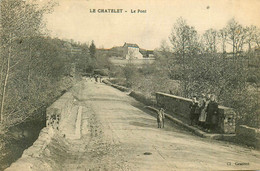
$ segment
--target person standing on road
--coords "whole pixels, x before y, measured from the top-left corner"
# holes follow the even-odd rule
[[[95,78],[95,82],[98,82],[98,76],[96,75],[93,77]]]
[[[162,114],[161,110],[158,110],[157,113],[157,120],[158,128],[161,128],[162,126],[162,122],[163,118],[162,120]]]
[[[206,115],[206,107],[205,109],[206,102],[206,98],[205,94],[202,94],[202,96],[199,101],[200,114],[199,119],[199,125],[203,128],[205,127]]]
[[[211,95],[210,97],[210,101],[207,106],[206,113],[207,111],[207,116],[206,121],[208,125],[209,132],[212,131],[216,131],[216,130],[218,123],[219,116],[217,115],[219,115],[218,108],[218,103],[217,103],[214,95]]]
[[[189,107],[190,109],[190,125],[194,125],[195,122],[195,125],[198,121],[198,115],[197,117],[198,113],[198,108],[197,110],[198,106],[198,103],[195,95],[194,97],[193,95],[192,102]]]
[[[160,110],[162,117],[162,127],[164,128],[165,115],[164,110],[162,107]]]

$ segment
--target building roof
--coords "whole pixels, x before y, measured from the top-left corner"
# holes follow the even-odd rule
[[[140,47],[136,44],[126,43],[122,46],[125,47],[133,47],[138,48]]]

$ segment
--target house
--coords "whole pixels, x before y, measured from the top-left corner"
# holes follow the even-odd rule
[[[123,46],[123,57],[126,59],[143,59],[143,55],[140,52],[139,46],[137,44],[125,43]]]

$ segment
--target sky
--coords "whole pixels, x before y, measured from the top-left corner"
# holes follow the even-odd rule
[[[51,36],[63,39],[72,39],[75,41],[83,43],[90,43],[93,39],[97,47],[110,48],[114,46],[122,46],[125,42],[138,44],[141,48],[152,49],[158,48],[163,40],[167,41],[174,24],[179,17],[183,17],[189,25],[194,26],[197,31],[201,34],[209,28],[222,29],[233,16],[241,25],[255,25],[260,27],[260,0],[57,0],[60,4],[55,7],[53,13],[46,15],[47,27],[50,31]],[[97,9],[123,9],[122,13],[98,13]],[[131,10],[146,10],[146,13],[131,13]],[[96,9],[96,13],[91,13],[92,9]]]

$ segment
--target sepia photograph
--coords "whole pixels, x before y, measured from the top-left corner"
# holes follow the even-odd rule
[[[0,0],[0,171],[162,171],[195,170],[260,170],[260,38],[260,0]]]

